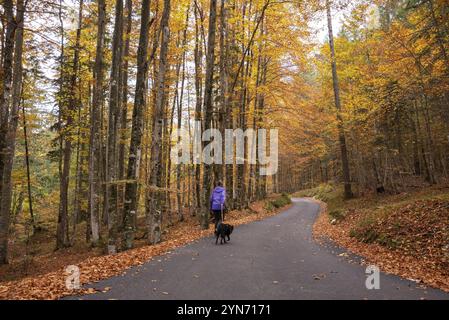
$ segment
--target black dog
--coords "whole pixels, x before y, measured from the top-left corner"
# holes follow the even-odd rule
[[[234,229],[234,228],[232,225],[224,224],[221,222],[219,222],[217,226],[217,228],[215,232],[216,240],[216,246],[218,243],[218,239],[221,238],[220,240],[220,244],[223,244],[223,241],[226,245],[227,241],[231,241],[230,240],[230,236],[232,233]],[[228,239],[226,242],[226,236]]]

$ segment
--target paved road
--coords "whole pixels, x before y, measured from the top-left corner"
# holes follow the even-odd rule
[[[109,279],[96,284],[96,288],[113,288],[108,292],[82,297],[82,299],[184,299],[188,300],[203,299],[213,300],[230,299],[234,300],[253,299],[259,300],[302,299],[449,299],[449,295],[439,290],[418,288],[417,284],[392,275],[381,274],[380,279],[381,290],[367,290],[365,286],[365,268],[356,262],[358,257],[347,258],[339,255],[345,251],[331,245],[324,247],[317,244],[312,238],[312,226],[319,212],[319,206],[310,200],[295,199],[293,207],[274,217],[261,221],[238,227],[229,244],[215,247],[214,239],[208,238],[174,251],[168,255],[156,258],[142,266],[130,269],[125,275]]]

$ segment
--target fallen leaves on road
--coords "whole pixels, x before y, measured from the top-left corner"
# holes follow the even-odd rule
[[[186,224],[168,231],[164,242],[153,246],[146,246],[119,253],[112,256],[97,256],[88,258],[77,265],[80,271],[80,281],[81,285],[98,282],[98,281],[122,274],[131,267],[141,265],[150,260],[154,257],[165,254],[176,248],[183,246],[213,234],[213,226],[208,230],[202,230],[198,227],[192,227],[192,225]],[[65,267],[57,271],[41,275],[14,281],[5,282],[0,284],[0,299],[27,300],[41,299],[46,300],[54,300],[65,296],[93,294],[99,291],[92,288],[76,290],[70,290],[66,288],[66,279],[68,275],[65,271]],[[259,202],[251,205],[251,209],[246,212],[232,212],[227,215],[227,222],[236,226],[245,224],[275,215],[281,210],[269,211],[265,210],[264,202]]]
[[[317,274],[313,275],[313,279],[316,280],[322,280],[326,278],[326,275],[324,274],[315,275]]]

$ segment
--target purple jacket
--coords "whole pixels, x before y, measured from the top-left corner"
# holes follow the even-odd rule
[[[224,206],[226,198],[226,192],[225,188],[221,187],[216,187],[213,191],[210,198],[210,202],[211,210],[217,211],[221,210],[223,204],[223,208]]]

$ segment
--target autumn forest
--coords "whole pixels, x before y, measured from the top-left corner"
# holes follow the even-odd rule
[[[447,184],[449,180],[449,6],[447,0],[290,0],[2,0],[0,11],[1,68],[0,73],[0,264],[13,263],[43,252],[63,251],[67,255],[80,250],[114,254],[138,247],[162,244],[170,230],[189,222],[200,230],[208,230],[212,225],[209,205],[212,189],[222,180],[227,192],[226,210],[233,213],[251,209],[253,203],[263,203],[278,196],[330,185],[341,191],[342,200],[359,199],[373,195],[393,195]],[[173,163],[174,132],[181,129],[193,135],[198,125],[200,130],[215,129],[224,134],[226,129],[278,129],[278,170],[272,175],[261,174],[265,164],[248,161],[249,154],[262,144],[259,137],[251,144],[244,139],[244,159],[230,164],[198,163]],[[203,149],[210,142],[202,139]]]

